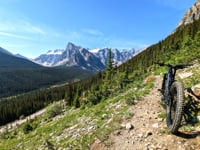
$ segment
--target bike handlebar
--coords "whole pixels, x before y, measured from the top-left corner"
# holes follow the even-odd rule
[[[181,64],[175,65],[167,64],[156,62],[154,63],[157,64],[161,66],[165,66],[170,67],[177,69],[181,69],[186,68],[193,65],[194,64]]]
[[[160,62],[155,62],[155,64],[162,66],[169,66],[169,64],[159,63]]]

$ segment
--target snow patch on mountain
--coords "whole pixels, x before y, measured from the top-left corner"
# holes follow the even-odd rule
[[[63,55],[61,54],[65,51],[62,49],[58,49],[56,50],[52,51],[54,50],[50,50],[45,54],[48,55]]]

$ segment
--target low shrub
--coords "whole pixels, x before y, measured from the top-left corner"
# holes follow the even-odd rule
[[[62,113],[62,108],[61,103],[56,103],[52,104],[47,110],[46,113],[46,117],[48,118],[52,118]]]
[[[28,122],[24,124],[22,129],[25,135],[26,134],[27,134],[33,130],[33,128],[29,122]]]
[[[134,105],[134,100],[136,100],[132,97],[127,97],[125,100],[127,105]]]

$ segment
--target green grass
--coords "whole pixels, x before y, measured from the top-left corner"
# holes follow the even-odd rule
[[[163,112],[158,114],[158,118],[162,118],[162,119],[166,118],[166,112]]]
[[[45,149],[53,147],[55,149],[68,147],[72,149],[88,149],[91,144],[97,139],[101,141],[105,141],[110,133],[114,131],[122,128],[121,123],[123,119],[130,119],[134,115],[129,112],[130,107],[135,104],[135,100],[140,100],[147,94],[148,94],[154,85],[154,80],[146,85],[143,81],[147,75],[140,79],[129,84],[123,89],[120,89],[111,94],[107,99],[102,100],[99,104],[91,106],[87,106],[87,105],[82,108],[77,109],[68,107],[63,109],[62,117],[58,119],[54,118],[48,118],[44,115],[35,120],[31,121],[31,124],[36,124],[36,128],[32,131],[26,134],[23,133],[23,125],[11,132],[7,132],[2,136],[0,138],[0,149]],[[193,85],[197,81],[193,79],[199,74],[194,67],[189,69],[195,73],[190,77],[182,81],[188,86],[186,87]],[[186,124],[181,129],[185,131],[191,130],[200,123],[196,123],[195,125]],[[166,114],[165,112],[158,114],[158,118],[165,118]],[[164,70],[160,69],[154,72],[156,74],[160,74]],[[164,129],[160,132],[168,133],[168,129]],[[127,99],[132,101],[131,105],[127,104]],[[53,106],[49,106],[50,109]],[[94,126],[94,129],[90,128]]]
[[[117,91],[111,95],[108,99],[102,100],[99,104],[89,107],[86,106],[84,109],[68,109],[70,108],[63,109],[64,113],[63,117],[56,119],[57,115],[55,118],[46,118],[45,114],[37,119],[30,122],[31,125],[35,124],[36,125],[34,129],[28,133],[24,135],[23,129],[23,125],[13,131],[4,134],[9,135],[7,138],[0,138],[0,149],[47,149],[48,147],[52,147],[56,149],[60,148],[64,148],[68,147],[74,149],[88,149],[88,146],[93,143],[97,138],[101,141],[106,140],[111,132],[122,128],[120,123],[123,119],[127,119],[131,118],[133,114],[131,114],[128,110],[130,106],[125,103],[127,98],[131,98],[135,100],[140,100],[144,95],[149,93],[150,90],[153,86],[153,82],[146,84],[143,83],[143,79],[139,81],[136,81],[130,84],[122,90]],[[48,108],[52,108],[51,104]],[[91,127],[96,127],[92,130]]]

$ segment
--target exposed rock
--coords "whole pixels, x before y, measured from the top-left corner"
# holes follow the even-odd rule
[[[188,78],[189,77],[193,75],[193,73],[191,72],[184,72],[177,75],[182,79]]]
[[[96,125],[94,126],[89,127],[89,130],[94,130],[100,127]]]
[[[159,128],[159,124],[157,123],[156,123],[151,126],[154,128]]]
[[[34,59],[34,61],[44,66],[52,67],[59,66],[67,66],[65,67],[77,66],[87,70],[94,71],[99,71],[105,69],[107,64],[108,58],[108,48],[98,49],[89,50],[88,48],[82,48],[81,46],[77,46],[69,41],[65,50],[64,49],[60,49],[54,50],[55,51],[50,50],[45,54],[43,54],[38,57]],[[135,49],[121,51],[117,49],[112,49],[112,54],[114,63],[118,65],[119,65],[126,61],[130,59],[137,53]]]
[[[196,2],[186,13],[179,24],[178,27],[184,25],[186,25],[193,22],[195,20],[199,19],[200,17],[200,0],[197,0]]]
[[[126,126],[127,131],[128,130],[132,130],[134,127],[131,123],[127,123]]]
[[[146,138],[147,137],[152,135],[153,134],[152,131],[147,131],[144,137]]]

